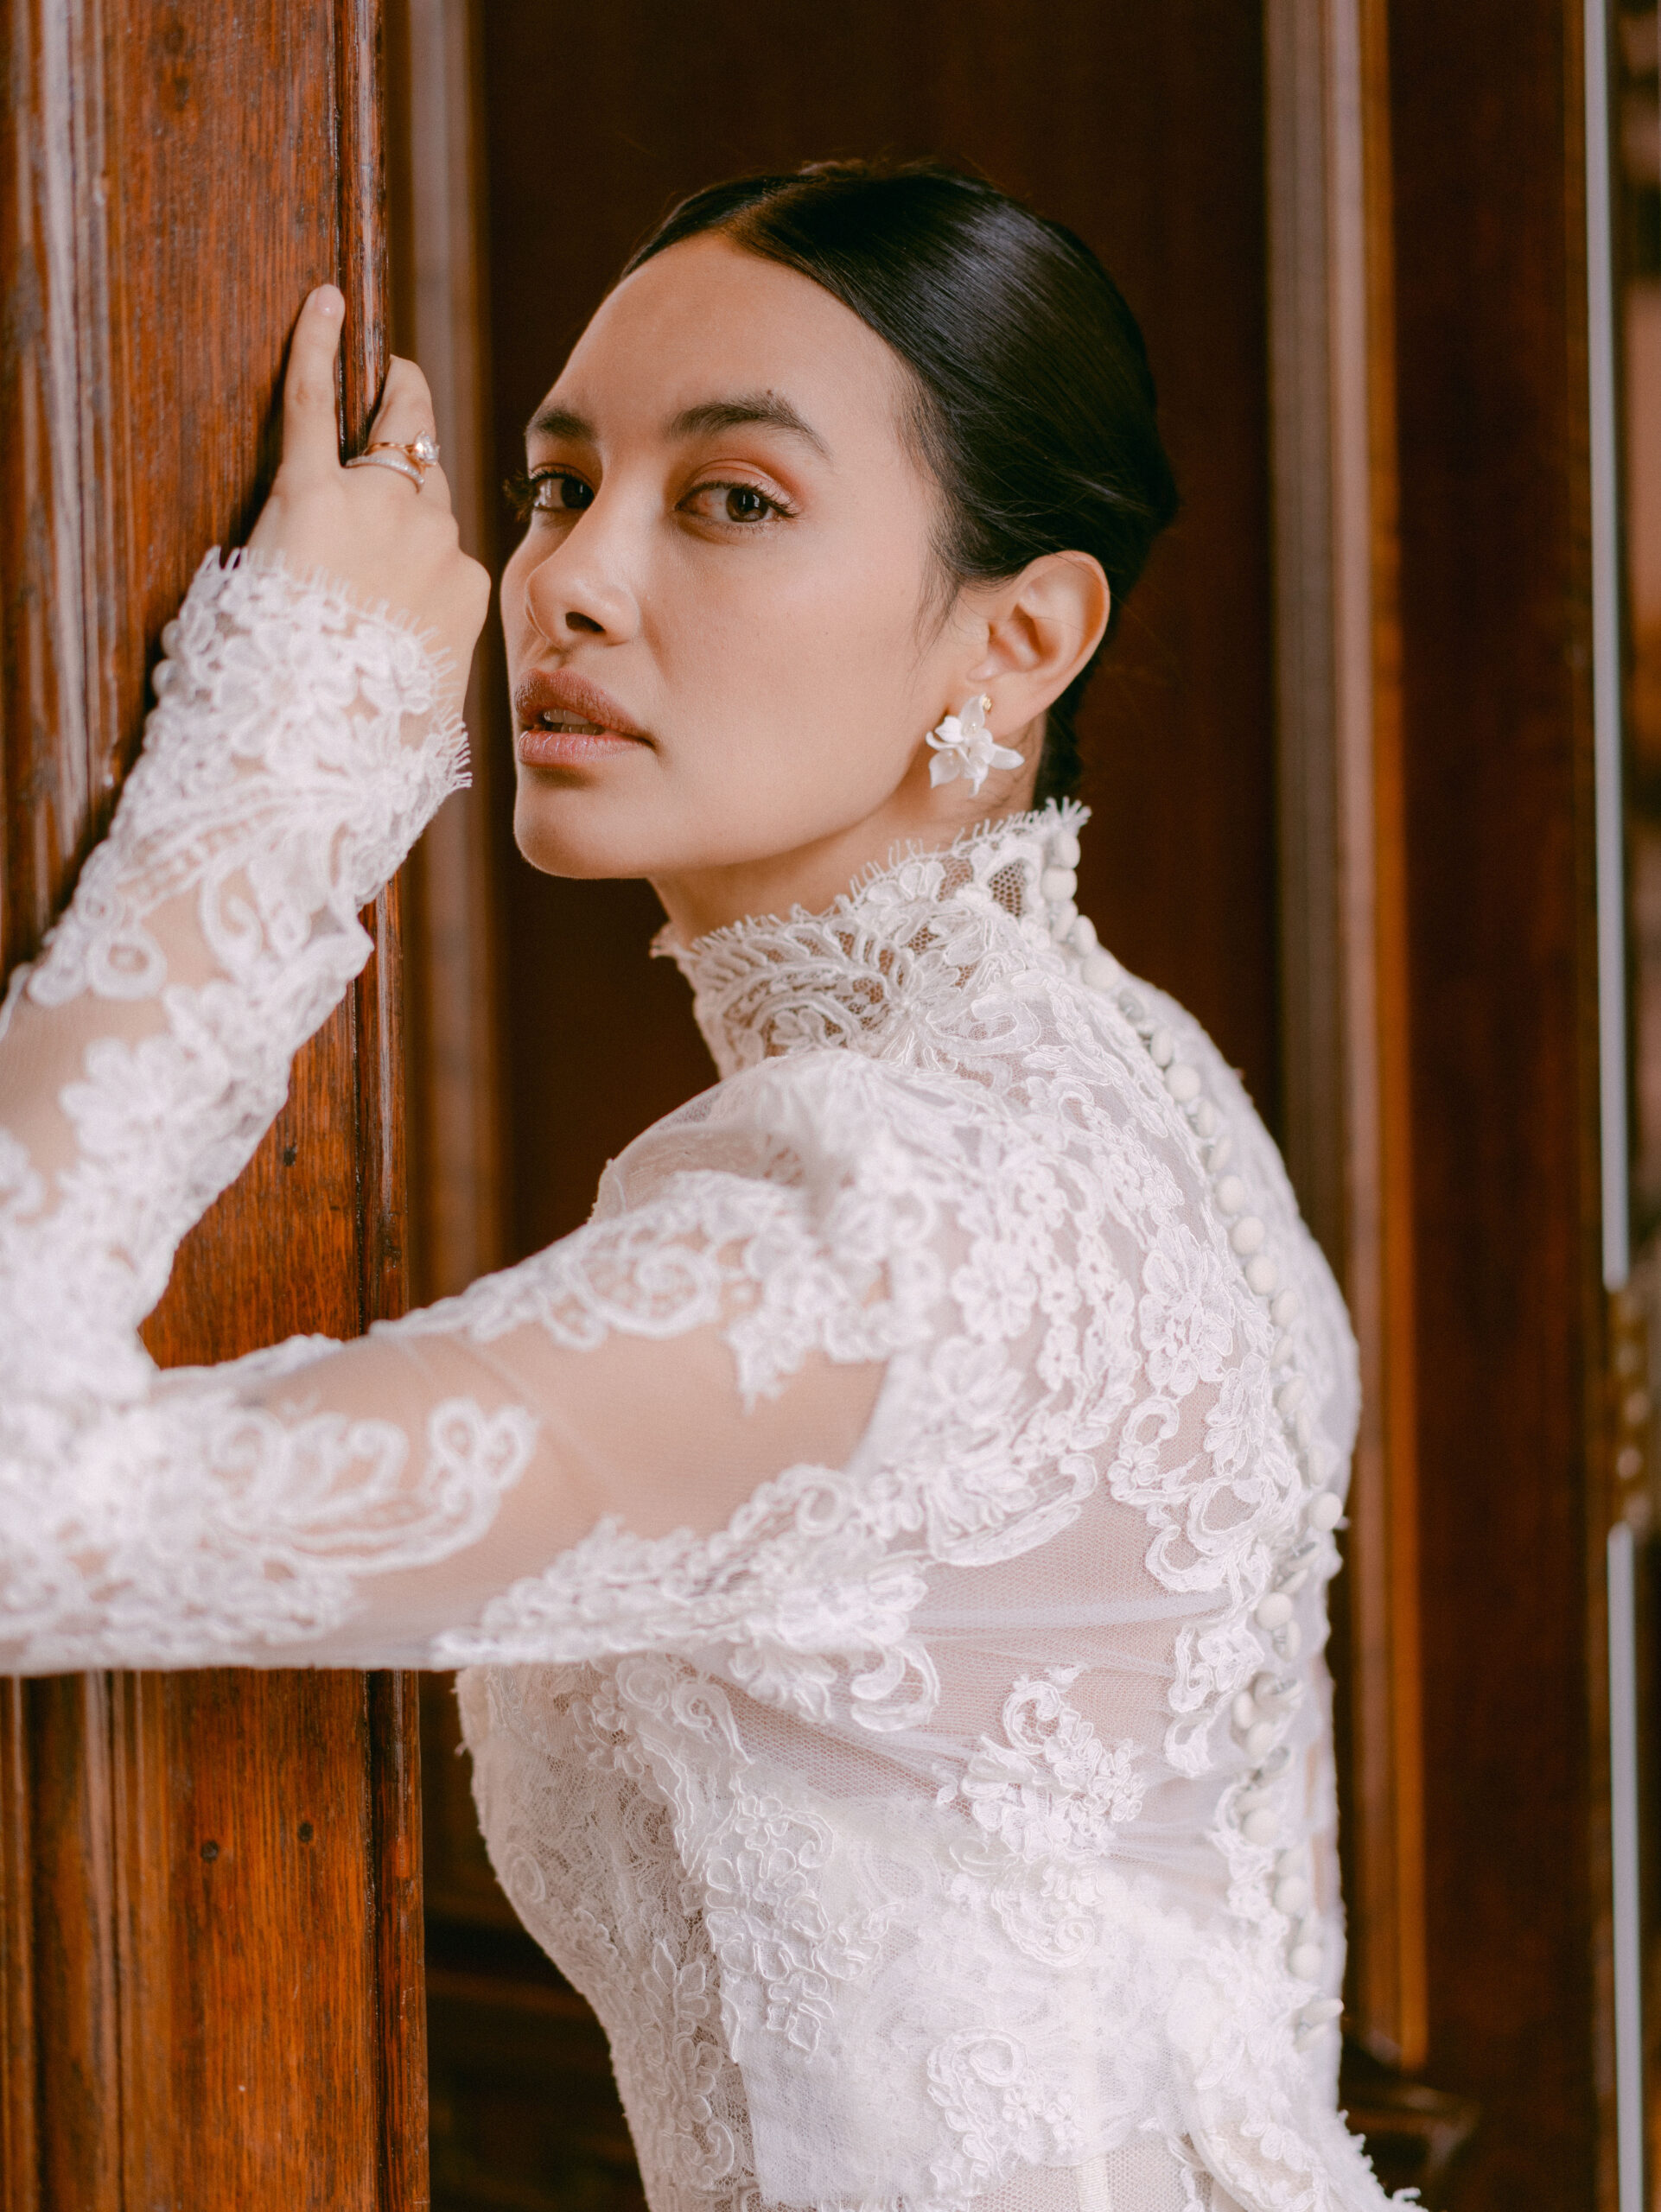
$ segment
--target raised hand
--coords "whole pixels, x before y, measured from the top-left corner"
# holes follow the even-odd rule
[[[296,325],[284,387],[283,457],[271,493],[251,536],[253,548],[279,554],[300,574],[320,569],[339,578],[365,607],[382,604],[413,618],[454,658],[457,702],[489,601],[488,572],[461,550],[447,480],[437,465],[428,465],[421,488],[396,469],[377,465],[348,470],[339,461],[335,368],[344,317],[344,296],[327,283],[309,294]],[[436,435],[431,397],[422,371],[411,361],[392,359],[368,442],[404,445]]]

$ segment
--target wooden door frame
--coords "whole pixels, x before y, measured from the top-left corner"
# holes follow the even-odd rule
[[[1633,2204],[1630,2080],[1625,2191],[1620,2188],[1611,1845],[1609,1528],[1620,1516],[1606,1294],[1624,1274],[1619,772],[1610,589],[1609,455],[1598,444],[1599,194],[1608,162],[1597,55],[1604,1],[1267,0],[1287,1146],[1294,1181],[1352,1301],[1367,1395],[1337,1613],[1353,2036],[1378,2058],[1476,2094],[1491,2107],[1451,2201],[1486,2209],[1537,2185],[1561,2202]],[[1452,1715],[1474,1700],[1485,1739],[1460,1745]],[[1493,1804],[1472,1802],[1470,1770],[1487,1771]]]
[[[1342,1623],[1345,1850],[1352,1934],[1348,2001],[1350,2030],[1378,2057],[1410,2072],[1424,2063],[1428,2035],[1412,1292],[1413,1240],[1401,740],[1387,61],[1382,0],[1266,0],[1268,140],[1285,1150],[1301,1207],[1346,1290],[1360,1351],[1363,1410],[1350,1491]]]
[[[333,276],[348,299],[343,399],[347,435],[360,440],[385,359],[381,0],[6,0],[0,190],[0,434],[10,459],[0,499],[5,830],[0,919],[7,964],[32,953],[107,820],[136,746],[157,636],[208,541],[241,537],[274,454],[271,412],[288,327],[306,284]],[[413,2212],[428,2200],[417,1725],[413,1675],[228,1670],[188,1675],[100,1673],[0,1685],[0,2199],[8,2212],[137,2212],[157,2202],[236,2202],[245,2212]],[[289,1104],[252,1164],[188,1242],[145,1339],[162,1363],[223,1357],[265,1335],[313,1325],[349,1335],[406,1302],[398,889],[365,914],[377,950],[351,995],[297,1061]],[[235,201],[197,138],[265,148],[287,207]],[[328,1280],[291,1281],[290,1235],[311,1241]],[[268,111],[296,124],[296,142],[256,135]],[[214,416],[222,379],[239,396],[234,422]],[[182,274],[198,320],[193,328],[169,287]],[[209,238],[235,245],[217,285]],[[158,416],[172,377],[186,406]]]

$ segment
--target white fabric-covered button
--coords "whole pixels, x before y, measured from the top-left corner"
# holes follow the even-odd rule
[[[1249,1813],[1241,1823],[1242,1833],[1249,1842],[1264,1847],[1273,1843],[1279,1834],[1279,1821],[1273,1809],[1264,1807]]]
[[[1276,1403],[1282,1414],[1289,1417],[1295,1413],[1303,1402],[1307,1395],[1307,1383],[1304,1377],[1301,1375],[1291,1377],[1277,1392]]]
[[[1301,1630],[1296,1620],[1289,1620],[1274,1635],[1275,1647],[1280,1655],[1289,1662],[1298,1656],[1301,1648]]]
[[[1342,2000],[1336,1998],[1323,1998],[1313,2001],[1302,2008],[1299,2016],[1301,2024],[1308,2028],[1321,2027],[1337,2019],[1344,2010]]]
[[[1174,1041],[1169,1028],[1160,1027],[1153,1032],[1148,1042],[1148,1051],[1155,1065],[1162,1069],[1168,1065],[1174,1057]]]
[[[1225,1130],[1210,1144],[1208,1158],[1212,1174],[1219,1173],[1232,1155],[1233,1147],[1232,1139]]]
[[[1052,936],[1057,942],[1065,943],[1069,939],[1072,927],[1078,918],[1077,908],[1069,901],[1053,908],[1050,916],[1050,928]]]
[[[1323,1964],[1323,1952],[1318,1945],[1300,1944],[1291,1951],[1288,1963],[1293,1974],[1301,1980],[1314,1981],[1320,1978]]]
[[[1311,1500],[1308,1511],[1308,1518],[1311,1525],[1324,1532],[1329,1532],[1336,1528],[1343,1515],[1343,1503],[1337,1494],[1329,1490],[1318,1494]]]
[[[1288,1569],[1277,1577],[1276,1586],[1286,1595],[1294,1596],[1307,1582],[1308,1575],[1308,1567],[1297,1566]]]
[[[1237,1175],[1225,1175],[1216,1184],[1214,1195],[1219,1211],[1226,1216],[1237,1215],[1245,1202],[1247,1194],[1244,1182]]]
[[[1249,1257],[1261,1249],[1266,1235],[1264,1224],[1257,1217],[1246,1215],[1236,1223],[1231,1233],[1231,1243],[1236,1253],[1244,1257]]]
[[[1080,970],[1082,980],[1091,988],[1103,992],[1111,991],[1120,973],[1117,962],[1105,952],[1098,950],[1091,953],[1085,958]]]
[[[1301,1310],[1301,1298],[1296,1290],[1289,1287],[1278,1294],[1271,1309],[1271,1317],[1276,1325],[1283,1329],[1288,1328],[1297,1317]]]
[[[1081,855],[1081,849],[1077,835],[1069,830],[1062,829],[1056,831],[1050,840],[1050,853],[1054,864],[1063,868],[1076,868]]]
[[[1087,955],[1096,950],[1098,945],[1098,935],[1094,924],[1087,915],[1076,914],[1067,936],[1073,950],[1081,955]]]
[[[1255,1618],[1261,1628],[1271,1632],[1282,1627],[1291,1619],[1294,1609],[1292,1600],[1282,1592],[1270,1592],[1260,1600],[1256,1609]]]
[[[1257,1705],[1251,1690],[1243,1690],[1236,1694],[1231,1705],[1231,1715],[1235,1726],[1243,1732],[1251,1728],[1259,1717]]]
[[[1295,1348],[1290,1335],[1283,1334],[1277,1339],[1271,1353],[1271,1366],[1281,1367],[1289,1364],[1295,1355]]]
[[[1211,1139],[1218,1128],[1218,1117],[1214,1105],[1208,1099],[1200,1103],[1193,1118],[1193,1124],[1196,1133],[1202,1141]]]
[[[1263,1719],[1257,1722],[1246,1732],[1244,1740],[1247,1755],[1254,1759],[1261,1758],[1272,1745],[1275,1728],[1270,1721]]]
[[[1072,900],[1077,890],[1077,874],[1070,868],[1049,867],[1041,873],[1039,883],[1040,894],[1049,903],[1057,904]]]
[[[1311,1893],[1309,1883],[1302,1876],[1295,1874],[1284,1877],[1276,1883],[1272,1894],[1272,1900],[1276,1910],[1289,1917],[1301,1913],[1310,1902]]]
[[[1179,1103],[1186,1103],[1198,1096],[1200,1088],[1200,1078],[1197,1070],[1191,1065],[1181,1062],[1174,1062],[1167,1069],[1165,1076],[1166,1086],[1171,1096]]]
[[[1266,1296],[1274,1290],[1278,1281],[1278,1270],[1275,1262],[1265,1254],[1260,1253],[1251,1260],[1244,1270],[1249,1287],[1257,1294]]]
[[[1308,1409],[1298,1411],[1293,1421],[1294,1433],[1301,1447],[1307,1449],[1312,1440],[1314,1433],[1314,1424],[1312,1415]]]

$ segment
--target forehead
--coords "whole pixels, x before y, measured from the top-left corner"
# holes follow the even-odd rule
[[[786,400],[834,451],[850,444],[896,440],[907,375],[891,348],[856,315],[809,277],[708,235],[669,248],[623,281],[601,304],[573,351],[548,398],[594,423],[602,436],[662,434],[678,414],[735,394],[764,391]]]

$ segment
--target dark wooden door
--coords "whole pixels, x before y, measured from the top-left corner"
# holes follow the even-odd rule
[[[30,953],[105,823],[137,745],[157,639],[207,547],[240,539],[269,477],[285,334],[306,289],[332,276],[349,299],[345,418],[359,431],[380,372],[383,315],[379,0],[7,0],[0,219],[0,620],[3,620],[3,962]],[[185,1675],[85,1675],[0,1688],[1,2201],[10,2212],[150,2212],[175,2206],[399,2212],[425,2202],[425,2089],[413,1677],[239,1671]],[[297,1066],[288,1105],[253,1164],[188,1242],[146,1338],[163,1363],[219,1359],[298,1329],[348,1336],[404,1303],[396,893],[376,908],[372,968]]]
[[[1086,838],[1081,902],[1125,962],[1177,991],[1210,1026],[1273,1123],[1279,1099],[1268,435],[1263,37],[1256,9],[1182,0],[849,0],[837,6],[622,0],[601,10],[537,0],[488,0],[477,12],[488,378],[487,479],[523,463],[522,426],[631,247],[680,194],[722,175],[845,154],[940,155],[974,163],[1083,233],[1120,280],[1147,333],[1186,507],[1139,589],[1084,721],[1094,823]],[[661,917],[646,885],[562,883],[536,875],[512,854],[506,804],[496,805],[493,878],[500,915],[496,1082],[504,1104],[501,1249],[517,1258],[583,1220],[605,1160],[651,1121],[714,1080],[679,976],[646,951]],[[430,1938],[435,2201],[446,2206],[633,2206],[640,2195],[598,2027],[517,1929],[478,1847],[446,1690],[429,1695]],[[500,658],[481,687],[499,763],[507,760]],[[506,550],[503,514],[487,557]]]

